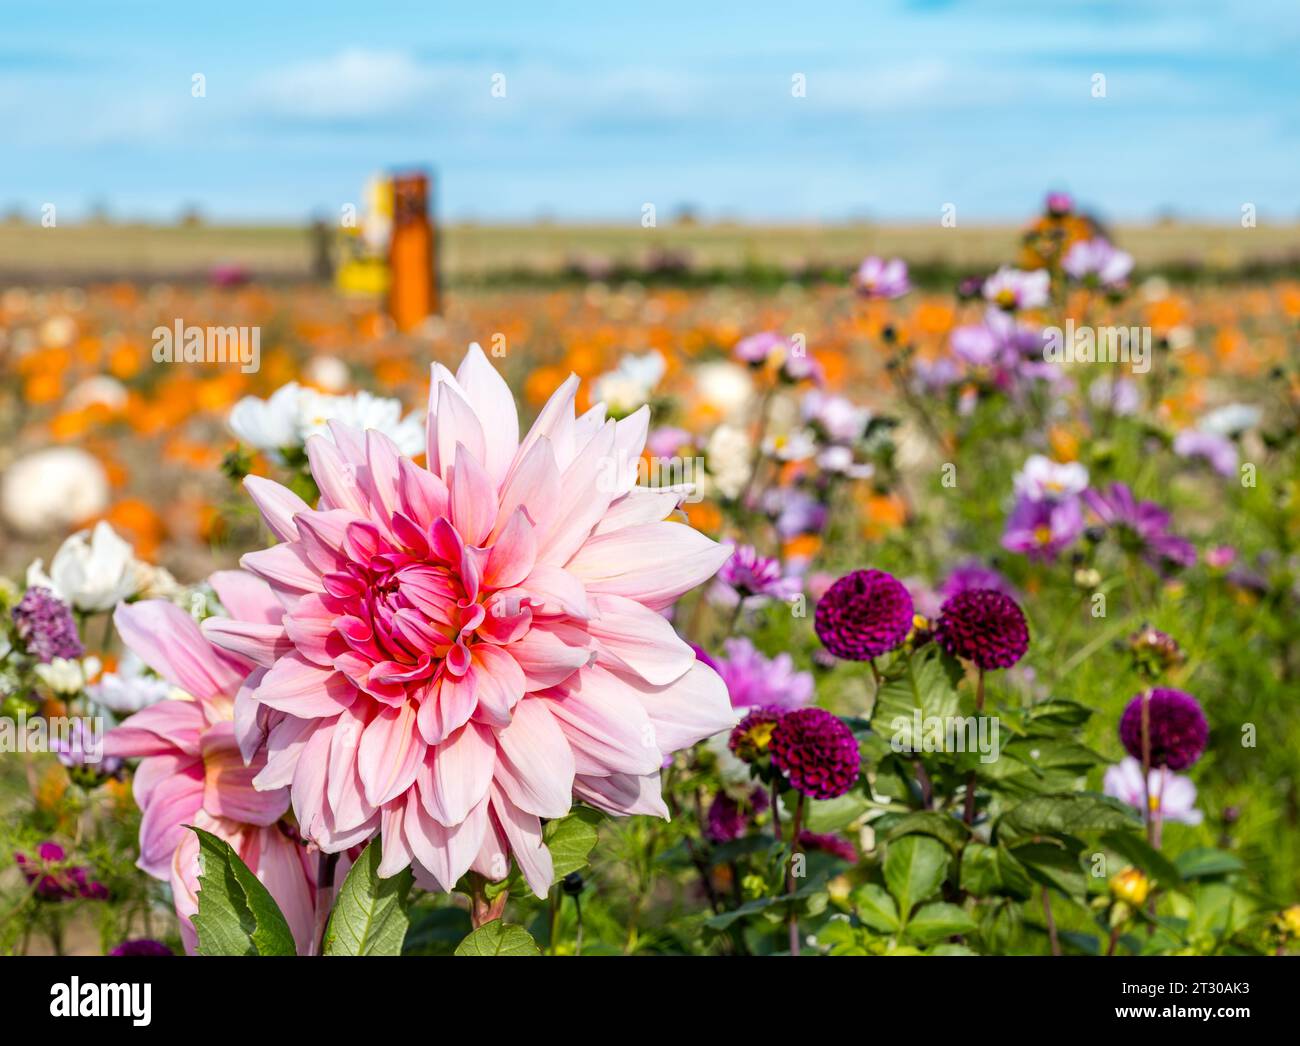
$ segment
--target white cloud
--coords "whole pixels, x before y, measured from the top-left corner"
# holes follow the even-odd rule
[[[301,62],[266,75],[254,91],[255,96],[277,114],[314,119],[374,117],[390,113],[415,100],[434,81],[430,71],[403,52],[348,49],[326,58]]]

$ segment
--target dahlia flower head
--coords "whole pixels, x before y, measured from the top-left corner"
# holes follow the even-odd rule
[[[1023,613],[1015,600],[1003,593],[992,589],[971,588],[960,591],[944,602],[935,629],[935,641],[950,655],[971,661],[983,670],[1007,668],[1019,661],[1028,650],[1029,638],[1027,623]]]
[[[561,384],[522,439],[512,393],[476,344],[455,373],[435,363],[430,394],[425,465],[417,465],[379,431],[360,432],[336,421],[305,444],[311,472],[322,497],[314,509],[276,483],[250,476],[245,485],[280,544],[244,556],[240,566],[271,586],[277,605],[260,613],[206,619],[202,630],[212,642],[256,665],[235,697],[234,729],[246,758],[264,749],[267,761],[254,780],[257,789],[287,789],[301,835],[327,852],[339,852],[378,835],[382,841],[381,876],[412,866],[423,888],[449,890],[470,869],[496,881],[507,875],[512,855],[532,890],[544,897],[554,876],[541,821],[567,815],[575,798],[612,815],[666,814],[658,774],[667,756],[735,723],[725,686],[659,613],[716,572],[730,551],[681,523],[665,521],[683,494],[635,487],[636,465],[648,435],[648,408],[616,422],[606,419],[603,403],[575,418],[576,375]]]
[[[912,598],[905,586],[891,575],[878,569],[854,571],[836,580],[818,601],[814,613],[814,628],[824,647],[835,657],[846,660],[867,661],[902,645],[912,627],[914,606]]]
[[[1178,689],[1155,687],[1134,697],[1124,710],[1119,726],[1120,739],[1127,753],[1141,764],[1143,756],[1143,705],[1145,700],[1150,765],[1176,771],[1184,770],[1194,764],[1204,752],[1209,736],[1208,722],[1198,701],[1190,694]]]

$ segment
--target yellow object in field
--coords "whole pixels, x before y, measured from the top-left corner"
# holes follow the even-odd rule
[[[388,292],[391,280],[389,266],[382,258],[354,258],[342,263],[337,270],[335,280],[337,289],[344,294],[358,296],[385,296]]]

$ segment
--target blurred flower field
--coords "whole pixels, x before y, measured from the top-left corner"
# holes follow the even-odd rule
[[[0,691],[9,723],[103,721],[118,732],[0,756],[0,947],[8,951],[205,950],[200,862],[243,861],[271,892],[300,954],[342,947],[324,924],[336,895],[403,876],[401,928],[387,950],[621,953],[1272,953],[1300,950],[1300,466],[1300,281],[1180,281],[1131,272],[1131,259],[1054,197],[1005,266],[940,290],[913,288],[904,263],[872,257],[846,282],[690,287],[628,281],[453,291],[444,314],[402,335],[374,305],[310,285],[124,283],[0,292],[0,605]],[[569,536],[535,481],[511,530],[509,490],[536,432],[556,446],[555,491],[575,544],[549,566],[570,568],[597,606],[488,556],[505,549],[534,570]],[[320,720],[383,723],[408,711],[351,793],[308,780]],[[261,328],[261,367],[154,362],[149,331],[175,322]],[[376,710],[328,711],[257,691],[280,663],[322,650]],[[1043,358],[1044,327],[1149,331],[1147,360],[1059,363]],[[255,630],[231,578],[278,537],[326,581],[246,566],[283,604]],[[480,731],[498,767],[463,804],[435,769],[462,732]],[[495,660],[544,632],[559,646],[483,669],[464,719],[450,721],[455,658]],[[302,591],[316,591],[355,652],[384,636],[362,671],[303,623]],[[620,681],[600,713],[515,729],[582,695],[581,672]],[[661,521],[647,543],[587,566],[588,544]],[[423,604],[389,576],[415,560],[434,565]],[[329,536],[324,518],[351,512],[380,545]],[[179,681],[165,629],[202,649]],[[506,398],[482,366],[499,373],[520,411],[513,445]],[[655,738],[649,763],[632,735],[647,722]],[[321,495],[319,531],[294,526]],[[508,615],[479,590],[524,599]]]

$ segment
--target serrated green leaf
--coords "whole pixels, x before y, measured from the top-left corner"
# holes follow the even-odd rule
[[[1034,796],[1021,802],[1006,813],[998,822],[998,832],[1014,836],[1049,835],[1074,835],[1085,832],[1126,830],[1133,827],[1138,823],[1131,809],[1107,797],[1085,793]]]
[[[874,732],[889,741],[893,751],[919,751],[923,747],[921,738],[914,738],[914,711],[919,710],[923,721],[928,717],[949,717],[958,714],[960,704],[953,663],[946,661],[936,648],[928,647],[926,651],[909,659],[901,676],[886,681],[879,691],[872,712],[871,724]]]
[[[521,926],[505,923],[496,918],[471,932],[457,947],[454,954],[458,956],[531,956],[540,955],[540,949],[529,933]]]
[[[964,849],[961,860],[960,887],[968,893],[978,897],[1002,895],[1026,900],[1032,894],[1032,883],[1024,867],[1004,848],[972,842]]]
[[[339,891],[326,930],[323,951],[325,955],[400,955],[409,923],[406,908],[413,877],[409,867],[389,878],[380,878],[378,871],[382,854],[381,841],[375,838],[353,865]]]
[[[873,929],[887,933],[897,932],[900,927],[900,923],[897,906],[893,898],[879,884],[867,883],[855,890],[852,897],[860,921]]]
[[[806,805],[805,826],[808,831],[816,833],[831,833],[840,831],[858,819],[868,809],[869,804],[865,796],[856,789],[834,799],[809,801]]]
[[[198,910],[191,920],[198,937],[198,952],[203,955],[296,955],[294,939],[286,920],[269,892],[243,862],[228,843],[209,832],[188,825],[198,836],[200,869],[198,883]]]
[[[906,835],[890,844],[884,861],[883,870],[886,885],[897,903],[902,923],[906,924],[912,908],[935,893],[946,876],[951,856],[943,845],[931,837],[920,835]]]
[[[543,839],[550,851],[554,868],[554,882],[573,872],[587,866],[591,852],[598,840],[597,824],[603,819],[598,811],[584,807],[579,807],[565,817],[548,822],[543,831]]]
[[[1031,878],[1043,885],[1054,888],[1067,896],[1082,900],[1087,891],[1087,879],[1077,854],[1048,842],[1022,844],[1011,849],[1011,853],[1025,868]]]
[[[885,834],[886,841],[892,841],[910,834],[921,834],[936,838],[954,852],[960,849],[969,837],[969,829],[956,817],[936,811],[919,811],[905,815],[889,826]]]
[[[973,932],[978,926],[968,913],[956,905],[943,902],[937,902],[925,905],[916,911],[908,922],[905,933],[911,938],[922,943],[932,942],[946,937]]]

